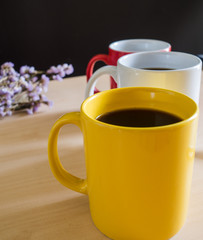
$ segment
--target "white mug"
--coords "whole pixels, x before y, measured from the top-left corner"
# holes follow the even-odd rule
[[[85,96],[86,98],[94,94],[94,90],[98,77],[104,74],[108,74],[112,76],[116,82],[118,86],[118,88],[123,87],[155,87],[167,89],[179,92],[191,97],[198,105],[199,101],[200,88],[201,80],[202,64],[201,60],[197,57],[191,54],[176,52],[146,52],[129,54],[122,57],[118,59],[117,66],[106,66],[99,69],[94,73],[87,84]]]

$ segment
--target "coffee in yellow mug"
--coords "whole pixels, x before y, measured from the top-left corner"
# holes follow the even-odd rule
[[[111,239],[120,240],[168,240],[178,232],[183,225],[186,218],[191,185],[198,117],[198,106],[192,99],[180,93],[164,89],[142,87],[120,88],[98,93],[86,99],[81,106],[81,111],[66,114],[56,121],[50,133],[48,147],[49,162],[54,175],[64,186],[81,193],[88,194],[91,216],[97,228]],[[68,173],[61,165],[57,150],[57,140],[59,131],[65,124],[76,124],[82,131],[84,139],[87,179],[81,179]],[[132,118],[137,120],[128,122]],[[168,121],[171,116],[172,120]]]

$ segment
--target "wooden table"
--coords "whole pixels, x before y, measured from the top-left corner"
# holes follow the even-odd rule
[[[88,203],[88,196],[83,195],[72,191],[61,185],[54,177],[50,169],[47,156],[47,142],[50,129],[54,122],[64,113],[74,111],[78,111],[83,100],[86,83],[85,76],[65,79],[63,82],[51,82],[49,88],[47,95],[49,99],[53,100],[54,104],[53,109],[43,106],[38,113],[32,116],[24,114],[18,114],[4,119],[0,121],[0,224],[0,240],[7,240],[102,240],[109,239],[96,229],[91,219]],[[203,240],[203,83],[201,89],[202,94],[200,102],[200,115],[194,172],[189,209],[186,223],[182,229],[177,235],[173,237],[173,240]],[[74,174],[80,177],[85,177],[85,164],[82,138],[82,134],[78,128],[72,124],[64,127],[59,136],[59,154],[64,167]]]

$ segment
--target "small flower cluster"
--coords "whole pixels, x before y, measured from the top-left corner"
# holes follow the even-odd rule
[[[47,98],[43,93],[47,92],[49,82],[52,80],[62,81],[64,77],[73,73],[74,70],[72,64],[66,64],[55,66],[50,67],[47,71],[37,71],[34,67],[26,66],[22,66],[18,73],[14,68],[14,64],[10,62],[6,62],[0,66],[0,117],[10,116],[13,112],[25,110],[28,114],[32,114],[37,111],[41,104],[45,104],[51,107],[53,103],[47,99]]]

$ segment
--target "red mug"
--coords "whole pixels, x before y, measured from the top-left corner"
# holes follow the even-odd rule
[[[117,65],[117,61],[120,57],[131,53],[140,52],[149,52],[163,51],[167,52],[171,51],[171,45],[168,43],[163,41],[150,39],[130,39],[126,40],[122,40],[114,42],[109,45],[109,54],[99,54],[94,56],[89,62],[86,71],[87,80],[88,82],[91,76],[92,76],[95,63],[99,61],[103,61],[105,64],[110,65],[116,66]],[[112,89],[117,87],[117,85],[113,78],[111,76],[110,86]],[[99,92],[99,90],[95,88],[95,93]]]

